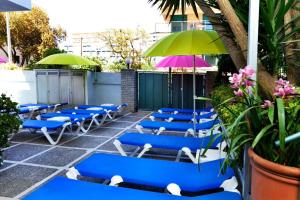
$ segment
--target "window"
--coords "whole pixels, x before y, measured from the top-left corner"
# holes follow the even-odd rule
[[[187,15],[174,15],[173,17],[172,15],[171,22],[171,32],[177,32],[185,30],[187,30]]]

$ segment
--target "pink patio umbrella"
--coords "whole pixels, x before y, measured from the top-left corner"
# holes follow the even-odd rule
[[[181,68],[182,70],[181,86],[182,100],[182,109],[183,107],[183,68],[191,68],[195,67],[199,68],[204,67],[211,67],[211,65],[199,56],[190,56],[186,55],[188,56],[169,56],[160,61],[156,66],[158,68],[169,68],[169,88],[170,90],[171,80],[171,68]],[[170,100],[170,92],[169,94],[169,102]],[[194,64],[195,61],[195,66]]]
[[[8,62],[8,59],[5,57],[0,56],[0,64]]]

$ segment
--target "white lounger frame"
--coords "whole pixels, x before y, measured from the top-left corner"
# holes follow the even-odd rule
[[[236,189],[238,185],[237,179],[234,175],[233,177],[224,181],[223,182],[219,187],[224,189],[224,191],[235,192],[239,194],[241,193]],[[165,191],[173,195],[181,196],[181,190],[180,186],[175,183],[169,183],[165,189]],[[78,178],[80,175],[79,171],[74,167],[70,167],[72,168],[69,168],[66,174],[66,175],[69,179],[78,180]],[[112,177],[109,182],[109,186],[115,186],[115,187],[119,186],[119,184],[124,182],[123,178],[119,175],[116,175]]]

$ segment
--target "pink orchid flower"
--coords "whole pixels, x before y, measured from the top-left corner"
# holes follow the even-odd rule
[[[234,91],[234,94],[239,97],[242,97],[243,95],[243,93],[241,89],[236,90],[238,91]]]
[[[268,108],[273,106],[273,103],[272,102],[268,100],[264,100],[264,104],[260,107],[264,108]]]

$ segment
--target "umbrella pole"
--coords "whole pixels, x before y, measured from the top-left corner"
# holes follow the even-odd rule
[[[171,73],[171,69],[169,66],[168,84],[168,107],[171,107],[171,103],[172,105],[171,101],[172,97],[171,98],[172,92],[172,85],[171,87],[172,81]]]
[[[193,57],[193,119],[194,129],[194,133],[196,133],[196,98],[195,100],[196,96],[195,98],[196,94],[196,84],[195,69],[195,54]]]
[[[183,68],[182,67],[182,71],[181,82],[181,93],[182,97],[181,95],[182,107],[183,110],[183,98],[184,100],[183,93],[184,95],[183,91],[183,87],[184,81],[183,80],[184,76],[183,72]]]

